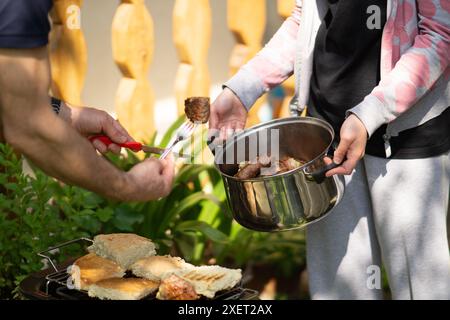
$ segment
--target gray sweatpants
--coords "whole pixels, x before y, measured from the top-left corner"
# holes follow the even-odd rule
[[[346,189],[341,203],[325,218],[307,228],[307,258],[311,298],[316,299],[382,299],[382,293],[377,279],[382,262],[386,269],[392,293],[394,299],[450,299],[450,258],[446,226],[446,218],[449,201],[450,166],[450,153],[438,157],[408,160],[383,159],[367,155],[359,163],[353,174],[345,177]]]

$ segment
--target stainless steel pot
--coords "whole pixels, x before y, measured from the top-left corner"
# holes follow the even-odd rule
[[[259,231],[281,231],[301,228],[326,216],[341,200],[344,192],[344,184],[341,176],[325,177],[325,172],[336,166],[334,163],[327,165],[324,160],[330,150],[334,137],[333,128],[326,122],[318,119],[306,117],[291,117],[276,120],[261,124],[244,131],[226,142],[223,146],[215,148],[215,162],[224,182],[229,205],[235,220],[244,227]],[[276,175],[244,180],[240,180],[234,177],[239,168],[239,162],[255,160],[256,156],[268,155],[273,157],[276,152],[281,158],[286,156],[305,161],[304,165],[293,170]]]

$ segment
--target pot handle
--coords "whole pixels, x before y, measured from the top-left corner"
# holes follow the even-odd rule
[[[320,184],[321,183],[326,179],[325,173],[329,171],[340,166],[341,164],[347,160],[346,156],[345,156],[342,162],[338,164],[334,162],[331,163],[317,170],[318,171],[308,173],[311,178],[316,182]],[[333,154],[336,149],[337,146],[333,144],[333,145],[327,152],[324,156],[324,158],[326,157],[333,158],[332,154]]]
[[[210,137],[209,136],[206,143],[210,150],[214,157],[215,155],[215,145],[214,143],[215,137],[213,136]]]
[[[333,162],[329,164],[314,172],[309,173],[309,174],[314,180],[315,181],[320,184],[321,183],[325,180],[326,176],[325,175],[328,171],[338,167],[343,163],[337,164]]]

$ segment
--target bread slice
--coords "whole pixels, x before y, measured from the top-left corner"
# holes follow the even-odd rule
[[[131,267],[131,269],[134,275],[145,278],[149,280],[160,281],[162,275],[168,272],[172,273],[178,270],[192,268],[196,268],[190,264],[185,262],[182,258],[176,257],[172,257],[168,255],[166,256],[153,256],[141,259],[134,263]]]
[[[193,285],[188,282],[177,276],[172,274],[172,275],[163,280],[160,285],[156,298],[160,300],[196,300],[200,298],[195,291]]]
[[[127,269],[135,262],[140,259],[151,256],[156,255],[155,244],[150,240],[135,234],[125,233],[118,233],[116,234],[102,234],[94,237],[94,243],[88,248],[89,252],[94,253],[102,257],[113,260],[123,268]]]
[[[204,296],[208,298],[213,298],[217,292],[235,287],[240,281],[242,277],[241,269],[230,269],[218,266],[201,266],[199,267],[183,269],[165,273],[162,277],[163,280],[172,275],[175,275],[192,284],[196,293]]]
[[[89,253],[75,261],[69,270],[76,289],[81,290],[88,290],[91,284],[101,280],[115,277],[120,278],[125,275],[125,270],[113,261],[100,257],[93,253]]]
[[[145,279],[135,278],[112,278],[108,279],[102,280],[90,286],[88,293],[89,297],[96,297],[103,300],[105,299],[110,300],[138,300],[158,291],[159,283]]]

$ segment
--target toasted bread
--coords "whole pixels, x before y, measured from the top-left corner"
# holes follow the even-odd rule
[[[135,278],[113,278],[102,280],[90,286],[88,293],[89,297],[96,297],[103,300],[105,299],[110,300],[139,300],[157,291],[159,283],[145,279]]]
[[[188,268],[194,268],[194,266],[190,264],[185,262],[182,258],[177,257],[165,256],[153,256],[141,259],[136,262],[130,267],[134,275],[145,278],[149,280],[160,281],[162,275],[168,272],[172,272],[183,269]]]
[[[94,237],[94,243],[88,248],[89,252],[94,253],[102,257],[112,260],[117,263],[123,268],[127,269],[135,262],[140,259],[151,256],[156,255],[155,245],[149,239],[133,234],[119,233],[117,234],[102,234]]]
[[[201,267],[188,268],[165,273],[162,277],[163,281],[172,275],[175,275],[192,284],[196,293],[204,296],[208,298],[213,298],[217,292],[235,287],[237,283],[239,283],[242,277],[241,270],[239,269],[230,269],[218,266],[199,266]]]
[[[172,274],[172,275],[163,280],[160,285],[156,298],[162,300],[196,300],[200,298],[195,291],[193,285],[188,282],[177,276]]]
[[[79,290],[88,290],[91,284],[101,280],[115,277],[120,278],[125,275],[125,270],[113,261],[100,257],[93,253],[90,253],[78,259],[77,259],[69,269],[69,273],[74,283],[75,288]]]

